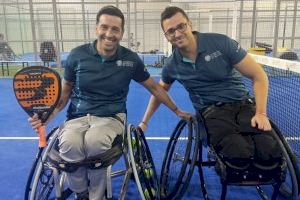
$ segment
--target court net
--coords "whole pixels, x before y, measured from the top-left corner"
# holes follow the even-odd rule
[[[300,89],[300,62],[296,61],[292,61],[275,58],[264,56],[251,54],[255,59],[258,63],[262,65],[269,78],[269,88],[268,105],[267,109],[268,115],[277,125],[289,143],[296,154],[300,157]],[[252,89],[252,84],[249,80],[245,80],[246,86]]]

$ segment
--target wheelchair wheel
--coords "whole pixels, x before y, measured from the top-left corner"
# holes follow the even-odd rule
[[[198,129],[197,120],[194,118],[189,121],[181,120],[177,125],[171,137],[167,147],[163,162],[160,180],[160,199],[180,199],[183,195],[187,188],[190,180],[192,176],[196,160],[197,160],[199,141],[199,133]]]
[[[145,138],[142,132],[138,127],[138,129],[131,125],[128,125],[127,138],[129,157],[130,162],[135,180],[138,190],[143,200],[149,200],[147,199],[153,200],[158,198],[159,191],[158,182],[155,166],[148,146]]]
[[[282,185],[280,189],[280,194],[288,199],[292,200],[296,200],[299,199],[300,183],[300,174],[299,170],[298,165],[299,164],[293,151],[284,137],[280,132],[280,131],[276,125],[272,122],[271,123],[273,128],[277,134],[274,134],[274,136],[278,142],[283,152],[284,157],[287,163],[287,174],[285,182]]]
[[[46,148],[40,149],[36,157],[30,172],[25,191],[25,200],[37,200],[56,199],[55,188],[55,183],[54,185],[55,178],[53,169],[47,161],[47,156],[51,148],[54,146],[57,139],[57,135],[56,128],[49,133],[47,137],[47,141],[51,141],[49,143]],[[64,199],[70,196],[72,192],[69,190],[67,190],[62,193],[62,198],[60,199]],[[52,135],[52,139],[50,140],[49,139]],[[65,198],[63,196],[67,196]],[[65,176],[60,176],[63,177]]]

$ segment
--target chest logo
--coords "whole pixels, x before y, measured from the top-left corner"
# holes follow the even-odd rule
[[[117,60],[116,63],[117,66],[120,67],[133,67],[134,65],[135,64],[131,61],[127,61],[125,60],[121,61],[123,60]]]
[[[211,60],[211,56],[210,55],[206,55],[205,57],[205,61],[209,62]]]
[[[212,53],[205,56],[204,58],[206,62],[209,62],[214,59],[222,55],[223,54],[219,51],[216,51]]]
[[[117,66],[122,66],[122,62],[123,61],[119,60],[116,62]]]

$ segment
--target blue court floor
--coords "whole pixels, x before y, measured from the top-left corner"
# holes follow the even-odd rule
[[[0,120],[1,124],[0,135],[0,200],[20,200],[24,198],[24,191],[27,178],[33,160],[38,149],[36,135],[27,122],[27,115],[20,107],[15,99],[12,87],[12,79],[4,78],[0,80]],[[175,115],[164,106],[161,106],[154,116],[149,124],[149,128],[146,135],[154,159],[158,174],[160,174],[161,165],[165,149],[168,141],[164,139],[159,139],[155,140],[150,138],[157,137],[169,137],[175,125],[179,120]],[[132,82],[129,93],[127,106],[128,110],[128,122],[137,125],[144,113],[150,95],[143,87],[136,83]],[[254,188],[250,187],[229,187],[227,200],[253,200],[260,199]],[[205,177],[209,194],[212,200],[216,200],[220,198],[221,187],[219,179],[216,175],[213,168],[205,169]],[[175,84],[170,92],[171,95],[177,103],[179,107],[187,111],[194,112],[186,92],[180,85]],[[194,200],[195,199],[203,199],[200,190],[198,171],[196,170],[184,199]],[[129,188],[126,199],[133,200],[139,199],[134,183],[132,183]],[[54,121],[49,124],[48,130],[60,124],[64,119],[64,115],[62,112]],[[116,186],[114,192],[115,197],[117,197],[117,189],[121,182],[118,178],[112,183]],[[123,165],[117,163],[114,169]]]

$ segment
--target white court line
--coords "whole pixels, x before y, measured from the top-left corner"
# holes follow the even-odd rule
[[[38,140],[38,137],[0,137],[0,140]],[[169,137],[146,137],[147,140],[168,140],[171,138]],[[285,139],[287,140],[300,141],[300,137],[286,137]],[[179,139],[181,140],[185,140],[188,138],[184,137],[184,138],[180,137]]]
[[[39,138],[37,137],[0,137],[0,140],[36,140]]]
[[[0,137],[0,140],[38,140],[38,137]],[[146,137],[147,140],[168,140],[171,138],[169,137]],[[180,139],[182,139],[181,137]],[[186,139],[185,137],[184,139]]]
[[[285,137],[286,140],[292,140],[299,141],[300,139],[300,137]]]
[[[0,137],[0,140],[36,140],[39,138],[37,137]],[[168,140],[171,138],[167,137],[146,137],[147,141],[148,139],[151,140]]]

